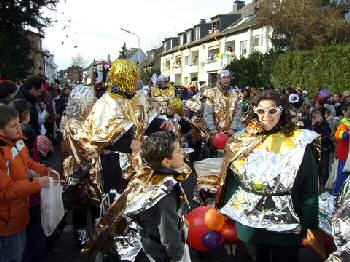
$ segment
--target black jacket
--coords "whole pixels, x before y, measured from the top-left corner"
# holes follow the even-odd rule
[[[177,261],[182,258],[184,251],[184,244],[181,231],[181,221],[177,211],[181,205],[181,187],[177,184],[170,193],[161,199],[157,204],[138,215],[137,222],[142,229],[141,232],[141,241],[145,252],[158,262],[164,262]],[[175,170],[164,168],[154,171],[158,174],[166,176],[175,176],[179,175]]]
[[[30,112],[30,120],[29,124],[33,129],[37,135],[40,134],[40,128],[38,120],[38,112],[36,108],[37,101],[35,97],[29,93],[29,92],[26,88],[22,86],[19,90],[15,98],[17,99],[21,99],[27,102]]]
[[[321,146],[322,152],[328,152],[332,150],[333,150],[333,144],[331,138],[331,134],[332,132],[327,121],[323,121],[320,123],[315,124],[312,128],[315,132],[321,135]]]

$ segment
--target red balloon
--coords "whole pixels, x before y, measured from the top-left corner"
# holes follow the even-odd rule
[[[194,209],[190,212],[187,214],[186,218],[189,224],[188,238],[188,242],[190,246],[197,250],[204,251],[208,251],[208,250],[203,244],[203,237],[210,231],[207,226],[205,222],[205,213],[212,207],[205,206],[201,206],[199,207]]]
[[[238,237],[236,229],[236,225],[234,221],[228,221],[230,222],[226,223],[221,231],[221,234],[223,238],[227,241],[232,242],[236,242],[238,239]]]
[[[229,138],[228,137],[224,132],[220,132],[216,134],[212,139],[212,144],[216,147],[214,148],[220,149],[224,149]]]

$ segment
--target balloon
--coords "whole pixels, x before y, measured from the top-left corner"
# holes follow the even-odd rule
[[[205,213],[205,222],[209,229],[211,230],[218,231],[222,230],[223,227],[225,223],[226,217],[224,216],[219,212],[216,209],[212,208]]]
[[[187,214],[186,218],[189,224],[188,237],[188,242],[191,247],[197,250],[203,251],[207,251],[208,250],[203,244],[202,238],[210,231],[205,223],[205,213],[212,208],[205,206],[201,206],[199,207],[194,209],[190,212]]]
[[[224,225],[222,231],[221,229],[221,234],[223,238],[227,241],[232,242],[236,242],[238,239],[237,231],[236,230],[236,226],[234,221],[230,221]]]
[[[204,246],[209,250],[215,249],[223,243],[223,239],[220,233],[221,232],[214,231],[210,231],[203,237],[202,241]]]
[[[213,137],[212,142],[212,144],[216,147],[214,148],[220,149],[224,149],[229,138],[228,137],[224,132],[220,132],[218,133]]]
[[[329,90],[325,89],[321,89],[319,93],[320,96],[324,98],[330,98],[331,96],[331,92]]]

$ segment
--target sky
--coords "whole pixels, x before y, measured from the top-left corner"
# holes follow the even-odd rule
[[[125,41],[127,48],[138,47],[137,37],[119,29],[124,28],[139,35],[141,48],[144,52],[153,48],[160,46],[162,40],[167,37],[175,36],[179,33],[199,23],[200,19],[205,18],[208,22],[214,15],[231,12],[234,0],[115,0],[60,0],[55,12],[44,10],[44,14],[56,21],[52,26],[46,29],[43,41],[43,49],[47,49],[52,53],[59,70],[65,69],[72,64],[72,58],[80,54],[89,65],[95,59],[106,59],[109,53],[114,60],[118,55]],[[246,4],[252,1],[247,0]]]

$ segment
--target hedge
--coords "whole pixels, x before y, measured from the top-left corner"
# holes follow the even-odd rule
[[[289,86],[296,87],[301,87],[308,90],[312,93],[316,93],[320,87],[324,87],[334,92],[341,92],[345,90],[350,90],[350,45],[344,46],[336,46],[322,47],[308,51],[288,51],[278,56],[272,66],[271,81],[274,86],[278,86],[285,87]]]

